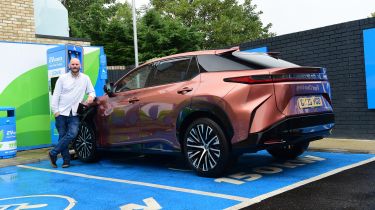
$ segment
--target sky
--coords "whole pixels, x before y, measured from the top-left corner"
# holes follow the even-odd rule
[[[274,32],[278,35],[286,34],[335,24],[355,20],[366,18],[372,13],[375,12],[375,0],[253,0],[253,4],[257,4],[257,10],[263,11],[263,13],[260,17],[264,25],[272,22],[271,32]],[[143,5],[149,3],[149,0],[135,0],[137,9]],[[130,4],[132,0],[127,0]],[[239,2],[244,2],[240,0]]]

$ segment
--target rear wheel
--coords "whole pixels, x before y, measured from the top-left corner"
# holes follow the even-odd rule
[[[201,118],[192,122],[188,127],[186,131],[184,136],[183,143],[184,154],[186,159],[190,166],[198,175],[208,177],[215,177],[219,176],[224,173],[228,166],[230,158],[230,149],[225,135],[220,126],[214,121],[210,119],[206,118]]]
[[[294,159],[303,154],[307,149],[309,145],[309,142],[300,142],[302,143],[298,143],[284,146],[280,147],[273,147],[266,150],[274,157],[278,159]]]
[[[83,122],[80,126],[78,134],[76,138],[73,143],[73,147],[75,151],[77,156],[81,161],[88,162],[92,162],[97,160],[96,136],[94,131],[91,126],[90,127],[87,123]]]

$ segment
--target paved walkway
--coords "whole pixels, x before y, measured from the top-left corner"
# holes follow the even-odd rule
[[[341,139],[327,138],[322,140],[312,142],[309,148],[310,150],[319,151],[338,152],[361,153],[368,153],[375,154],[375,140],[369,140],[347,139]],[[17,152],[17,156],[15,158],[5,159],[0,159],[0,167],[12,166],[20,164],[26,164],[35,162],[39,162],[43,160],[47,160],[47,154],[50,148],[41,148],[43,149],[38,149],[25,151],[21,151]]]
[[[349,139],[341,139],[331,138],[327,138],[322,140],[312,142],[310,145],[309,149],[313,150],[330,151],[346,152],[355,153],[368,153],[375,154],[375,140],[371,140]]]
[[[40,149],[36,149],[32,150],[22,151],[17,152],[17,153],[16,157],[7,159],[0,159],[0,168],[3,167],[16,165],[21,164],[25,164],[30,163],[37,162],[48,159],[47,156],[47,154],[50,148],[44,148]]]

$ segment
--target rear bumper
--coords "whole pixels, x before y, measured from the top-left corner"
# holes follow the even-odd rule
[[[249,134],[248,138],[242,141],[233,144],[232,147],[233,150],[243,152],[254,152],[260,150],[265,149],[272,146],[286,144],[290,144],[303,141],[311,141],[320,139],[330,135],[331,131],[334,126],[334,114],[330,112],[330,113],[319,114],[313,115],[308,115],[292,117],[287,118],[281,121],[269,128],[262,132],[254,133]]]

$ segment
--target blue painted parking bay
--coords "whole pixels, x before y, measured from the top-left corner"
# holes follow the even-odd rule
[[[238,209],[260,201],[267,198],[334,174],[347,169],[375,160],[375,156],[370,154],[348,154],[340,153],[308,152],[296,161],[278,162],[264,152],[254,154],[245,154],[236,166],[225,176],[218,179],[198,177],[183,164],[183,160],[170,156],[132,156],[124,158],[105,158],[97,163],[89,164],[76,161],[72,161],[72,167],[65,169],[52,169],[47,161],[31,164],[4,168],[0,168],[0,209],[20,209],[24,208],[43,209]]]

